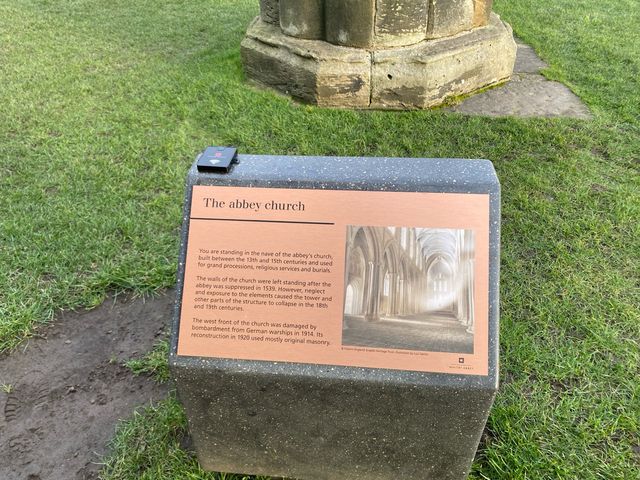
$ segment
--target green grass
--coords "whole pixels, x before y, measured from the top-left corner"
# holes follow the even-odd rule
[[[640,224],[639,166],[640,150],[640,11],[636,0],[589,2],[585,0],[496,0],[496,8],[551,66],[544,74],[569,84],[595,114],[594,121],[469,118],[443,112],[355,112],[326,110],[293,104],[287,99],[253,89],[244,84],[238,46],[247,24],[257,11],[257,0],[184,1],[8,0],[0,3],[0,350],[11,350],[62,309],[90,307],[99,304],[110,290],[154,291],[174,284],[184,178],[195,154],[207,144],[235,144],[245,153],[491,158],[503,185],[503,220],[501,306],[501,388],[473,469],[472,479],[636,479],[640,468],[640,313]],[[190,454],[179,448],[185,426],[182,412],[172,397],[157,407],[138,414],[120,428],[103,478],[206,479]],[[159,356],[142,363],[161,369]]]
[[[154,345],[153,349],[140,359],[132,359],[125,362],[125,366],[131,370],[136,375],[148,375],[153,377],[157,382],[162,383],[166,382],[170,379],[170,374],[167,360],[169,352],[169,342],[166,340],[161,340]]]
[[[101,471],[101,478],[106,479],[125,479],[148,480],[162,479],[181,480],[269,480],[265,477],[260,477],[204,472],[198,464],[194,454],[189,448],[184,448],[188,442],[187,426],[184,412],[174,396],[170,395],[168,399],[154,407],[149,407],[136,411],[131,419],[121,423],[118,432],[111,443],[112,455]]]

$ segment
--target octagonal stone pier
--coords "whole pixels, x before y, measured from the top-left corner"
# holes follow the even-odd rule
[[[249,27],[241,49],[243,62],[248,79],[256,84],[274,89],[301,101],[327,107],[394,109],[428,108],[443,103],[448,97],[462,95],[508,80],[513,72],[516,50],[511,28],[491,12],[491,0],[261,0],[261,14]]]

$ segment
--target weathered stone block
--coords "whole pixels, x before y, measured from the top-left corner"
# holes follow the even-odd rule
[[[368,52],[356,49],[335,46],[327,43],[293,38],[283,35],[280,29],[256,19],[249,28],[246,36],[241,45],[241,53],[247,78],[260,85],[272,88],[305,102],[325,106],[346,106],[354,108],[365,108],[369,105],[370,85],[370,56]]]
[[[283,32],[287,35],[298,38],[309,39],[324,39],[324,0],[280,0],[280,24]]]
[[[381,0],[377,0],[377,5],[375,31],[375,44],[381,46],[396,46],[407,45],[424,40],[427,27],[428,7],[428,3],[423,0],[393,0],[389,1]]]
[[[325,0],[326,7],[325,14],[325,20],[326,38],[327,42],[337,45],[356,47],[368,47],[373,45],[374,41],[374,34],[375,0]]]
[[[474,5],[474,0],[430,0],[429,26],[426,37],[430,39],[445,37],[454,35],[464,31],[469,30],[473,27],[475,10]]]
[[[490,19],[493,0],[474,0],[474,15],[473,26],[476,27],[483,26],[489,23]]]
[[[515,60],[516,48],[510,27],[502,22],[497,15],[492,15],[491,23],[485,27],[479,28],[453,37],[423,42],[414,46],[397,49],[377,51],[373,53],[372,78],[372,98],[371,107],[389,109],[424,108],[442,103],[447,97],[469,93],[486,86],[496,84],[511,77]]]
[[[362,49],[339,47],[328,43],[297,39],[284,35],[278,28],[257,20],[250,27],[241,49],[247,77],[257,83],[280,91],[302,101],[323,106],[338,107],[390,109],[424,108],[442,103],[447,97],[464,94],[508,79],[512,73],[516,50],[511,30],[494,14],[489,25],[453,37],[423,42],[412,46],[369,52]]]
[[[374,47],[391,47],[415,44],[427,38],[439,38],[453,35],[472,28],[487,25],[491,11],[492,0],[261,0],[261,19],[267,23],[280,24],[283,32],[287,35],[299,38],[324,40],[333,44],[363,48]]]
[[[276,25],[279,25],[279,0],[260,0],[260,6],[261,18],[264,22],[269,23]]]
[[[242,44],[242,55],[247,77],[258,84],[273,88],[302,101],[328,107],[395,109],[424,108],[441,104],[448,97],[468,93],[509,79],[512,73],[516,50],[511,29],[491,13],[491,0],[261,0],[261,21],[252,23]]]

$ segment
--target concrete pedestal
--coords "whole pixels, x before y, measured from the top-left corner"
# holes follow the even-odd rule
[[[205,469],[234,473],[257,474],[314,480],[345,478],[352,480],[441,480],[466,478],[497,390],[498,378],[498,300],[500,201],[499,185],[492,165],[489,161],[373,158],[308,158],[241,155],[237,166],[229,174],[199,173],[194,166],[188,176],[178,287],[178,301],[172,332],[170,366],[180,399],[185,408],[199,461]],[[488,195],[489,209],[488,264],[488,297],[481,301],[488,306],[488,322],[485,326],[487,374],[433,373],[396,369],[187,356],[178,354],[178,337],[188,237],[192,189],[196,186],[243,187],[287,189],[295,196],[294,189],[343,190],[365,190],[395,192],[426,192]],[[407,357],[407,367],[411,366],[411,357]]]
[[[310,480],[333,480],[340,478],[355,480],[466,480],[496,391],[496,381],[449,379],[435,375],[336,367],[221,360],[181,360],[172,365],[181,400],[185,406],[199,461],[205,470],[264,475]]]

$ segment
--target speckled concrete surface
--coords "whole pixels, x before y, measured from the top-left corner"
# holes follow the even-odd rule
[[[193,166],[188,176],[184,226],[188,225],[192,185],[201,185],[429,192],[490,193],[489,352],[489,374],[485,376],[442,374],[380,369],[177,356],[177,336],[187,237],[186,227],[183,231],[178,277],[178,297],[173,322],[170,364],[180,398],[185,407],[199,460],[209,470],[310,479],[434,479],[441,480],[466,478],[497,389],[498,379],[498,307],[500,216],[500,188],[492,164],[487,160],[367,158],[287,157],[242,155],[230,174],[199,174]]]

